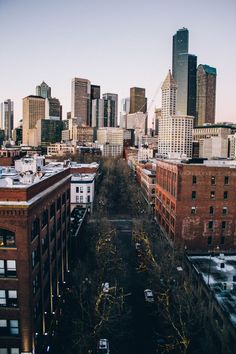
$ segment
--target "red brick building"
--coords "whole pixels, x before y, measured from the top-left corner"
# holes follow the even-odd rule
[[[162,229],[169,239],[177,245],[190,250],[205,251],[217,249],[224,250],[236,250],[236,166],[234,161],[206,161],[203,163],[184,162],[173,160],[157,160],[157,179],[156,192],[155,215]]]
[[[0,351],[9,354],[25,353],[29,354],[37,353],[37,347],[50,330],[51,324],[56,314],[63,284],[68,267],[70,216],[70,168],[55,170],[42,172],[34,174],[28,173],[23,176],[0,179]]]

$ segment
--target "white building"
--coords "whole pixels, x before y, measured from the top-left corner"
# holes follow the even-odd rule
[[[236,157],[236,134],[232,134],[228,136],[229,146],[229,157],[235,159]]]
[[[153,157],[153,149],[149,148],[141,147],[138,150],[138,161],[147,160],[152,159]]]
[[[121,145],[116,145],[107,143],[100,146],[101,152],[102,152],[102,156],[109,157],[118,157],[123,155],[123,146]]]
[[[70,145],[72,144],[60,143],[54,143],[56,144],[52,144],[48,146],[47,147],[47,155],[61,155],[59,156],[66,154],[75,154],[76,152],[76,146]]]
[[[88,207],[89,210],[92,211],[94,198],[95,186],[95,181],[96,173],[74,173],[71,178],[71,210],[72,210],[77,206],[84,207]]]
[[[123,148],[124,134],[124,130],[121,128],[113,128],[109,127],[111,128],[102,128],[97,130],[97,140],[98,144],[104,144],[108,143],[112,145],[121,145]]]
[[[205,139],[200,139],[199,142],[199,157],[211,159],[212,158],[227,158],[228,156],[228,140],[227,138],[223,138],[219,136],[212,136],[211,138]]]
[[[172,154],[176,154],[185,155],[188,157],[192,157],[192,144],[193,116],[181,116],[175,115],[176,111],[176,98],[177,86],[170,72],[170,70],[162,86],[162,114],[159,120],[158,130],[159,128],[158,137],[158,153],[162,155],[167,156]]]
[[[44,165],[45,159],[45,157],[44,156],[40,156],[36,155],[32,157],[25,157],[15,161],[15,168],[17,172],[22,173],[29,171],[31,171],[34,173],[36,173],[38,171],[42,171]]]

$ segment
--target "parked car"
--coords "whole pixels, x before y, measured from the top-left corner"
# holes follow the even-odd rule
[[[102,354],[109,354],[110,352],[109,347],[109,343],[108,339],[100,339],[98,343],[98,353],[100,354],[104,353]]]
[[[144,291],[145,301],[150,302],[154,302],[154,298],[152,290],[148,289],[145,289]]]
[[[109,283],[107,282],[103,283],[102,284],[102,289],[104,293],[108,293],[109,291]]]

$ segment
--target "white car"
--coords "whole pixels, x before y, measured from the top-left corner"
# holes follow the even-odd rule
[[[154,302],[154,298],[152,290],[148,289],[145,289],[144,291],[145,301],[150,302]]]
[[[103,283],[102,284],[102,289],[104,293],[108,293],[109,291],[109,283],[107,282]]]
[[[109,354],[110,352],[109,347],[109,343],[108,339],[100,339],[98,343],[98,353]]]

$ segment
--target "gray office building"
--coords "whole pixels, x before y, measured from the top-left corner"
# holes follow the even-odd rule
[[[187,28],[182,28],[176,32],[176,33],[173,37],[172,67],[172,74],[176,82],[178,87],[177,94],[177,104],[176,111],[178,115],[187,115],[196,116],[196,76],[197,56],[188,54],[189,34]]]

